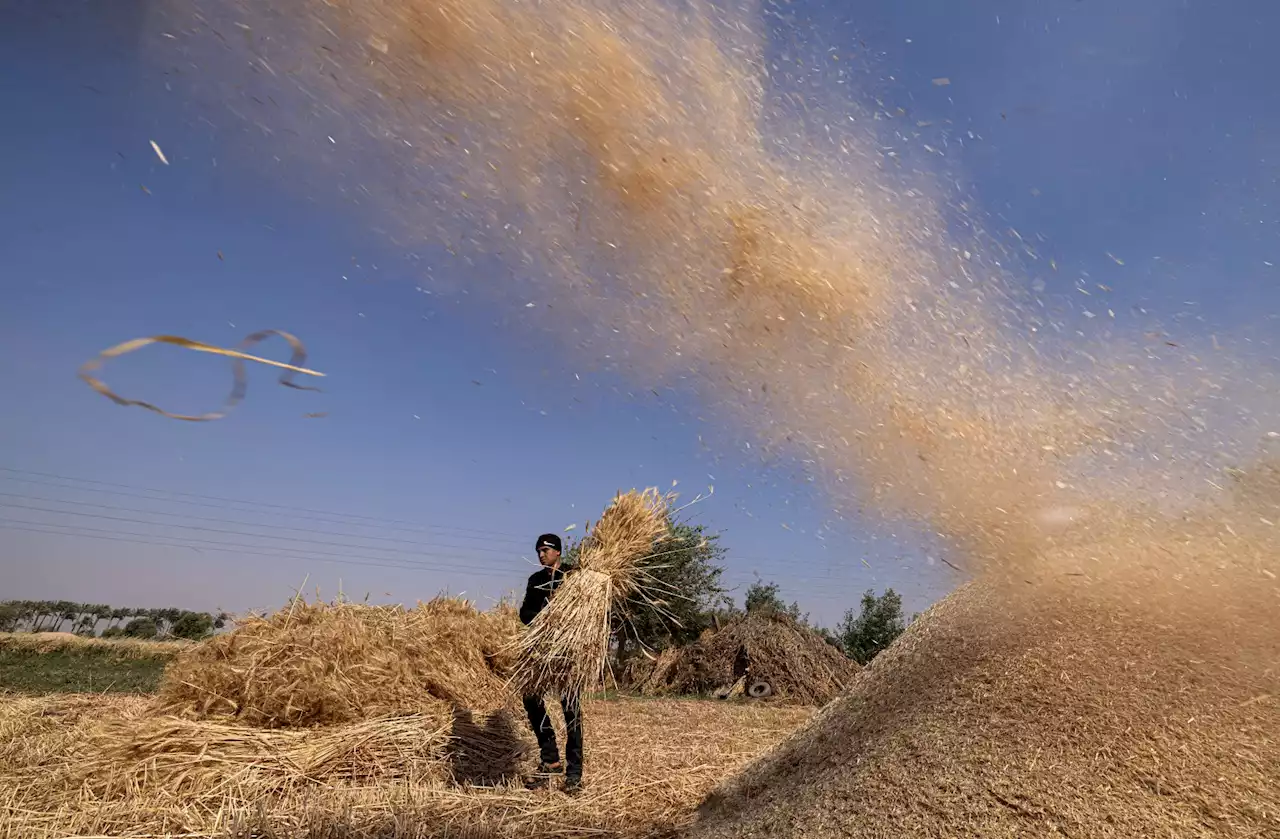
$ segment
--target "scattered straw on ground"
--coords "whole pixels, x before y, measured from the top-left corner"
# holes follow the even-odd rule
[[[187,651],[169,666],[156,703],[156,712],[194,719],[232,717],[240,722],[267,727],[345,723],[439,709],[441,702],[477,712],[492,711],[511,703],[503,681],[509,664],[505,652],[520,624],[508,608],[482,613],[464,601],[440,597],[415,608],[297,601],[273,615],[242,620],[233,632],[217,636]]]
[[[689,822],[694,806],[714,785],[775,744],[811,715],[809,709],[666,700],[586,701],[586,792],[572,799],[557,792],[530,793],[514,783],[488,788],[465,787],[439,777],[432,758],[443,745],[439,731],[412,719],[319,728],[307,732],[262,730],[222,723],[149,719],[145,700],[134,698],[64,697],[0,698],[0,836],[44,837],[76,835],[151,836],[160,835],[290,837],[553,837],[607,835],[630,837],[669,836]],[[101,745],[114,743],[122,727],[136,732],[133,749],[98,755]]]
[[[772,697],[805,705],[822,705],[834,698],[850,684],[859,667],[836,648],[783,614],[753,614],[735,619],[717,632],[710,633],[689,647],[663,653],[635,687],[648,695],[690,694],[703,695],[713,694],[725,699],[737,688],[749,696],[759,698]]]

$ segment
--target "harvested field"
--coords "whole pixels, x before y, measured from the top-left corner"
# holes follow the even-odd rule
[[[0,695],[0,836],[463,836],[670,835],[688,824],[699,800],[727,775],[781,740],[811,713],[804,708],[735,707],[712,703],[634,700],[586,703],[586,793],[573,797],[525,790],[521,782],[533,763],[533,739],[503,680],[515,618],[505,609],[483,614],[462,601],[441,598],[411,609],[296,602],[272,616],[244,621],[237,630],[188,649],[172,663],[157,697],[39,696]]]
[[[75,692],[150,693],[156,689],[166,664],[190,644],[183,642],[160,642],[128,639],[108,640],[75,636],[68,633],[0,633],[0,691],[9,690],[33,694]]]
[[[671,835],[689,823],[698,801],[719,782],[782,740],[812,713],[810,709],[664,700],[586,701],[586,792],[571,798],[556,792],[533,793],[511,783],[485,788],[458,786],[435,775],[428,760],[414,766],[414,755],[430,754],[440,743],[431,730],[401,719],[382,730],[369,722],[297,732],[269,731],[224,723],[150,719],[145,698],[60,697],[0,697],[0,837],[46,837],[75,835],[152,836],[165,833],[192,836],[564,837],[605,834],[626,837]],[[132,751],[115,753],[120,762],[113,771],[97,753],[102,743],[115,743],[115,731],[145,720],[148,733]],[[202,765],[214,766],[221,783],[196,779]],[[161,737],[184,745],[183,751],[156,752]],[[78,782],[88,775],[98,779],[83,789]],[[261,785],[275,777],[273,789]]]
[[[79,636],[63,632],[43,632],[35,633],[24,632],[20,633],[0,633],[0,651],[37,653],[64,652],[73,654],[86,653],[104,653],[120,658],[145,658],[170,659],[192,646],[194,642],[179,640],[155,641],[128,638],[112,639]]]
[[[788,701],[804,705],[822,705],[834,698],[850,684],[860,665],[784,614],[751,614],[734,620],[717,632],[708,633],[696,643],[682,649],[664,651],[634,686],[639,692],[654,696],[680,694],[713,695],[727,699],[731,694]]]

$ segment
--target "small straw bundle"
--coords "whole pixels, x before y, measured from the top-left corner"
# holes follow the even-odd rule
[[[371,720],[323,729],[261,729],[231,724],[166,717],[108,721],[91,732],[75,765],[80,782],[97,795],[113,797],[161,790],[190,801],[217,802],[229,795],[246,800],[308,786],[398,780],[420,783],[447,777],[446,751],[449,746],[451,722],[446,712]]]
[[[615,600],[640,595],[652,584],[643,562],[653,556],[654,544],[668,532],[668,498],[651,488],[618,495],[582,544],[576,568],[570,571],[547,604],[516,642],[516,666],[510,682],[522,696],[552,692],[571,695],[584,694],[603,683],[610,636],[610,616]]]

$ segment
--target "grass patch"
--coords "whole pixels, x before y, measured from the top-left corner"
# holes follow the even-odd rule
[[[109,650],[59,650],[47,652],[0,648],[0,691],[28,694],[67,693],[150,693],[156,691],[167,662],[167,657],[123,657]]]

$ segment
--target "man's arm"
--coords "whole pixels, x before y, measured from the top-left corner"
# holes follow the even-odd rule
[[[535,582],[536,574],[529,578],[526,585],[526,591],[519,612],[519,617],[522,624],[529,625],[536,615],[539,595]]]

